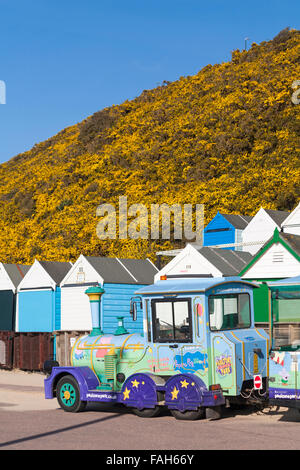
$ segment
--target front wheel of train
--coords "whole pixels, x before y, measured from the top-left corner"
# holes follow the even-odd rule
[[[58,381],[56,394],[58,402],[61,407],[64,411],[71,412],[80,412],[84,410],[86,406],[87,402],[80,399],[80,392],[78,384],[76,380],[73,376],[69,375],[63,377]]]

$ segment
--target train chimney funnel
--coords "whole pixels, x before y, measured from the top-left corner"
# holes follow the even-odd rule
[[[100,308],[101,298],[102,294],[106,291],[100,286],[95,286],[88,288],[84,293],[88,295],[90,303],[92,320],[92,331],[89,336],[96,336],[104,334],[101,328],[101,323],[100,318],[101,312]]]

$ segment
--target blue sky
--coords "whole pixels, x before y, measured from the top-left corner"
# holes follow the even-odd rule
[[[300,4],[298,0],[247,1],[215,0],[138,0],[0,0],[0,79],[6,83],[6,104],[0,104],[0,162],[6,161],[17,154],[30,149],[34,144],[43,141],[68,126],[76,123],[104,107],[137,97],[144,89],[154,88],[165,80],[173,81],[182,76],[194,74],[206,65],[230,60],[232,50],[244,48],[244,37],[250,37],[249,43],[270,40],[281,30],[288,26],[299,30]]]

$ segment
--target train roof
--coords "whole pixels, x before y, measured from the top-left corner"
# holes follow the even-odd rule
[[[143,287],[135,292],[137,294],[149,294],[151,295],[158,294],[192,292],[205,292],[210,289],[226,284],[237,283],[242,285],[246,285],[255,288],[259,286],[252,282],[246,281],[236,276],[233,277],[211,278],[184,278],[161,280],[151,285]]]
[[[298,276],[287,278],[281,280],[273,281],[268,281],[267,283],[270,288],[278,288],[282,286],[292,285],[296,285],[299,286],[300,284],[300,277],[298,274]]]

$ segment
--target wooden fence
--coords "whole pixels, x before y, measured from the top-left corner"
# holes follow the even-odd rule
[[[55,337],[56,359],[59,362],[60,366],[70,366],[71,364],[70,360],[72,348],[76,340],[81,336],[88,335],[91,331],[55,331],[54,333]]]
[[[300,343],[300,323],[298,322],[290,323],[292,322],[286,323],[275,323],[273,327],[273,332],[274,346],[278,346],[289,345]],[[269,323],[257,323],[254,325],[258,328],[262,328],[269,334]]]
[[[11,369],[15,368],[18,369],[32,371],[42,371],[44,362],[49,359],[53,359],[54,355],[54,348],[53,335],[50,333],[18,333],[10,331],[0,331],[0,368]]]

